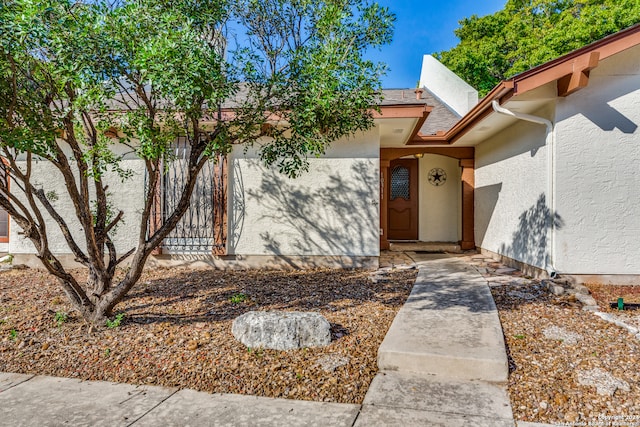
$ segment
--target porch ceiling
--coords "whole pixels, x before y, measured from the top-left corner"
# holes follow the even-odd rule
[[[380,144],[381,148],[403,147],[411,136],[418,122],[418,118],[394,118],[392,119],[378,119],[380,134]]]

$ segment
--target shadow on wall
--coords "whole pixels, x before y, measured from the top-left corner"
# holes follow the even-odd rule
[[[620,112],[609,105],[610,104],[603,103],[596,106],[590,106],[586,107],[582,110],[582,114],[604,131],[611,131],[617,128],[617,129],[626,134],[634,134],[638,127],[639,126],[630,119]]]
[[[479,187],[474,190],[476,203],[475,210],[481,215],[476,215],[474,227],[475,233],[475,240],[481,247],[484,240],[485,236],[497,204],[502,187],[502,183],[492,185]]]
[[[519,222],[517,230],[513,233],[511,245],[502,244],[500,248],[500,253],[506,256],[533,266],[541,268],[545,268],[548,262],[547,245],[548,234],[552,224],[551,220],[556,229],[561,229],[564,225],[563,219],[555,212],[552,213],[546,203],[546,197],[542,193],[534,205],[524,212],[519,217]]]
[[[261,212],[259,219],[278,226],[278,235],[270,230],[263,231],[260,236],[267,251],[280,257],[295,267],[293,260],[288,260],[287,255],[306,256],[319,255],[333,257],[336,262],[344,267],[353,267],[345,264],[345,256],[376,256],[378,248],[378,177],[370,162],[359,161],[352,165],[350,173],[343,176],[338,171],[332,172],[327,184],[316,187],[304,188],[274,171],[266,171],[258,188],[247,190],[247,196],[256,202]]]
[[[629,81],[638,77],[629,75],[628,76],[598,80],[603,86],[597,93],[598,97],[594,96],[589,96],[591,90],[585,92],[584,94],[578,93],[578,98],[584,97],[583,102],[579,103],[574,97],[566,98],[561,102],[568,105],[573,105],[572,102],[579,106],[579,108],[562,108],[558,110],[557,122],[563,121],[575,115],[581,114],[597,126],[604,131],[612,131],[616,129],[625,134],[632,134],[637,131],[638,125],[621,111],[615,108],[611,104],[612,102],[626,96],[631,96],[630,84],[637,88],[637,82],[629,83]],[[633,112],[636,107],[632,104],[626,109]]]
[[[528,154],[530,158],[536,158],[542,152],[541,162],[546,157],[545,150],[540,150],[546,146],[547,134],[546,127],[539,124],[522,121],[518,121],[485,141],[476,148],[476,153],[475,168],[478,170],[490,165],[498,164],[506,160]],[[547,117],[551,115],[546,110],[536,111],[535,114],[542,117]]]

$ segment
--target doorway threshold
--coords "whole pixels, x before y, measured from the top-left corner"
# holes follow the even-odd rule
[[[390,241],[390,251],[399,252],[433,253],[462,253],[460,245],[456,242],[431,242],[409,241]]]

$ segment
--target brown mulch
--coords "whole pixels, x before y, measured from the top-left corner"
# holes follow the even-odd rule
[[[360,403],[377,370],[376,359],[378,348],[397,312],[408,296],[416,276],[416,270],[392,270],[387,281],[373,283],[368,271],[319,269],[308,271],[225,271],[178,269],[160,269],[146,272],[138,284],[114,312],[126,315],[119,327],[92,329],[71,308],[53,277],[40,270],[0,271],[0,372],[31,373],[84,379],[178,387],[218,393],[234,393],[307,400]],[[315,311],[325,316],[332,326],[332,343],[326,347],[286,351],[250,349],[235,340],[230,330],[234,318],[251,310]],[[347,363],[332,370],[320,363],[328,358]]]
[[[603,320],[592,313],[581,309],[582,305],[572,296],[556,296],[550,293],[536,280],[513,282],[506,280],[491,287],[498,308],[509,356],[510,370],[508,390],[516,420],[551,423],[569,423],[565,425],[640,425],[640,340],[627,330]],[[626,295],[625,302],[639,302],[640,286],[610,287],[606,285],[588,285],[601,310],[611,311],[608,304]],[[580,377],[597,368],[611,376],[628,384],[629,390],[619,387],[611,394],[603,391],[599,394],[596,386],[580,384]],[[629,319],[638,319],[639,312],[628,312]]]

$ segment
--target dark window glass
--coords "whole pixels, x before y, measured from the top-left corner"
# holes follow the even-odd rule
[[[393,168],[391,175],[391,200],[398,198],[403,198],[409,201],[410,195],[410,186],[409,184],[410,180],[410,176],[409,169],[405,167],[401,166],[397,166]]]
[[[0,237],[8,237],[8,215],[6,211],[1,208],[0,209]]]

